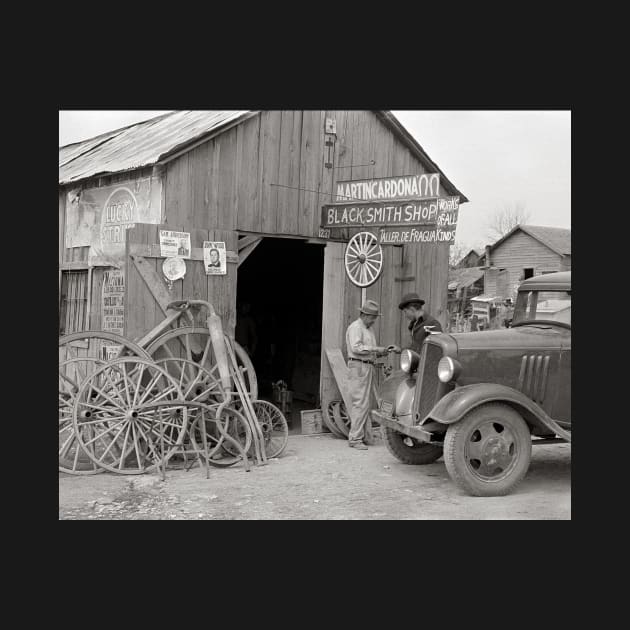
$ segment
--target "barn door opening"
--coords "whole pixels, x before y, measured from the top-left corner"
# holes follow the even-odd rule
[[[317,408],[319,400],[324,254],[323,246],[295,239],[265,237],[238,267],[237,296],[236,339],[248,352],[256,370],[259,388],[259,398],[279,405],[277,390],[272,386],[282,380],[291,394],[289,407],[285,413],[291,433],[301,433],[301,410]]]

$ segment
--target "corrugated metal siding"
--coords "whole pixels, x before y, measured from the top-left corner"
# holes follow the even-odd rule
[[[103,173],[110,173],[131,170],[156,163],[161,158],[230,123],[248,115],[249,111],[179,111],[112,133],[110,138],[99,142],[95,139],[60,149],[59,184],[65,184]],[[82,147],[90,144],[91,148],[84,152]],[[68,162],[69,157],[76,153],[75,158]]]
[[[519,282],[519,278],[525,268],[534,267],[534,275],[538,275],[543,271],[561,271],[561,256],[556,254],[547,247],[531,236],[519,230],[493,250],[491,254],[491,263],[493,267],[508,269],[508,285],[513,291]]]

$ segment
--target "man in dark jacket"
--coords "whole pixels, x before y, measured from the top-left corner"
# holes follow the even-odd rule
[[[425,312],[424,307],[425,301],[421,299],[417,293],[408,293],[403,298],[399,305],[399,309],[404,311],[406,317],[410,320],[409,329],[411,333],[411,345],[408,347],[419,354],[423,341],[432,332],[442,332],[442,327],[438,320]],[[399,347],[391,347],[393,351],[400,352]]]

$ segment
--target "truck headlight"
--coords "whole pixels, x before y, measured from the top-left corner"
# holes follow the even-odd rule
[[[461,371],[461,365],[455,360],[450,357],[443,357],[439,362],[437,367],[438,377],[441,382],[447,383],[457,378]]]
[[[409,374],[416,370],[418,366],[419,362],[419,355],[411,349],[406,349],[402,351],[400,359],[400,366],[401,370]]]

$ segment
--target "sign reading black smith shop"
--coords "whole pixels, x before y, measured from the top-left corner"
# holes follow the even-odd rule
[[[459,207],[459,197],[367,202],[344,204],[324,205],[322,209],[321,228],[364,227],[381,227],[435,225],[444,221],[443,217],[450,213],[451,217],[450,224],[457,220],[457,215]]]

